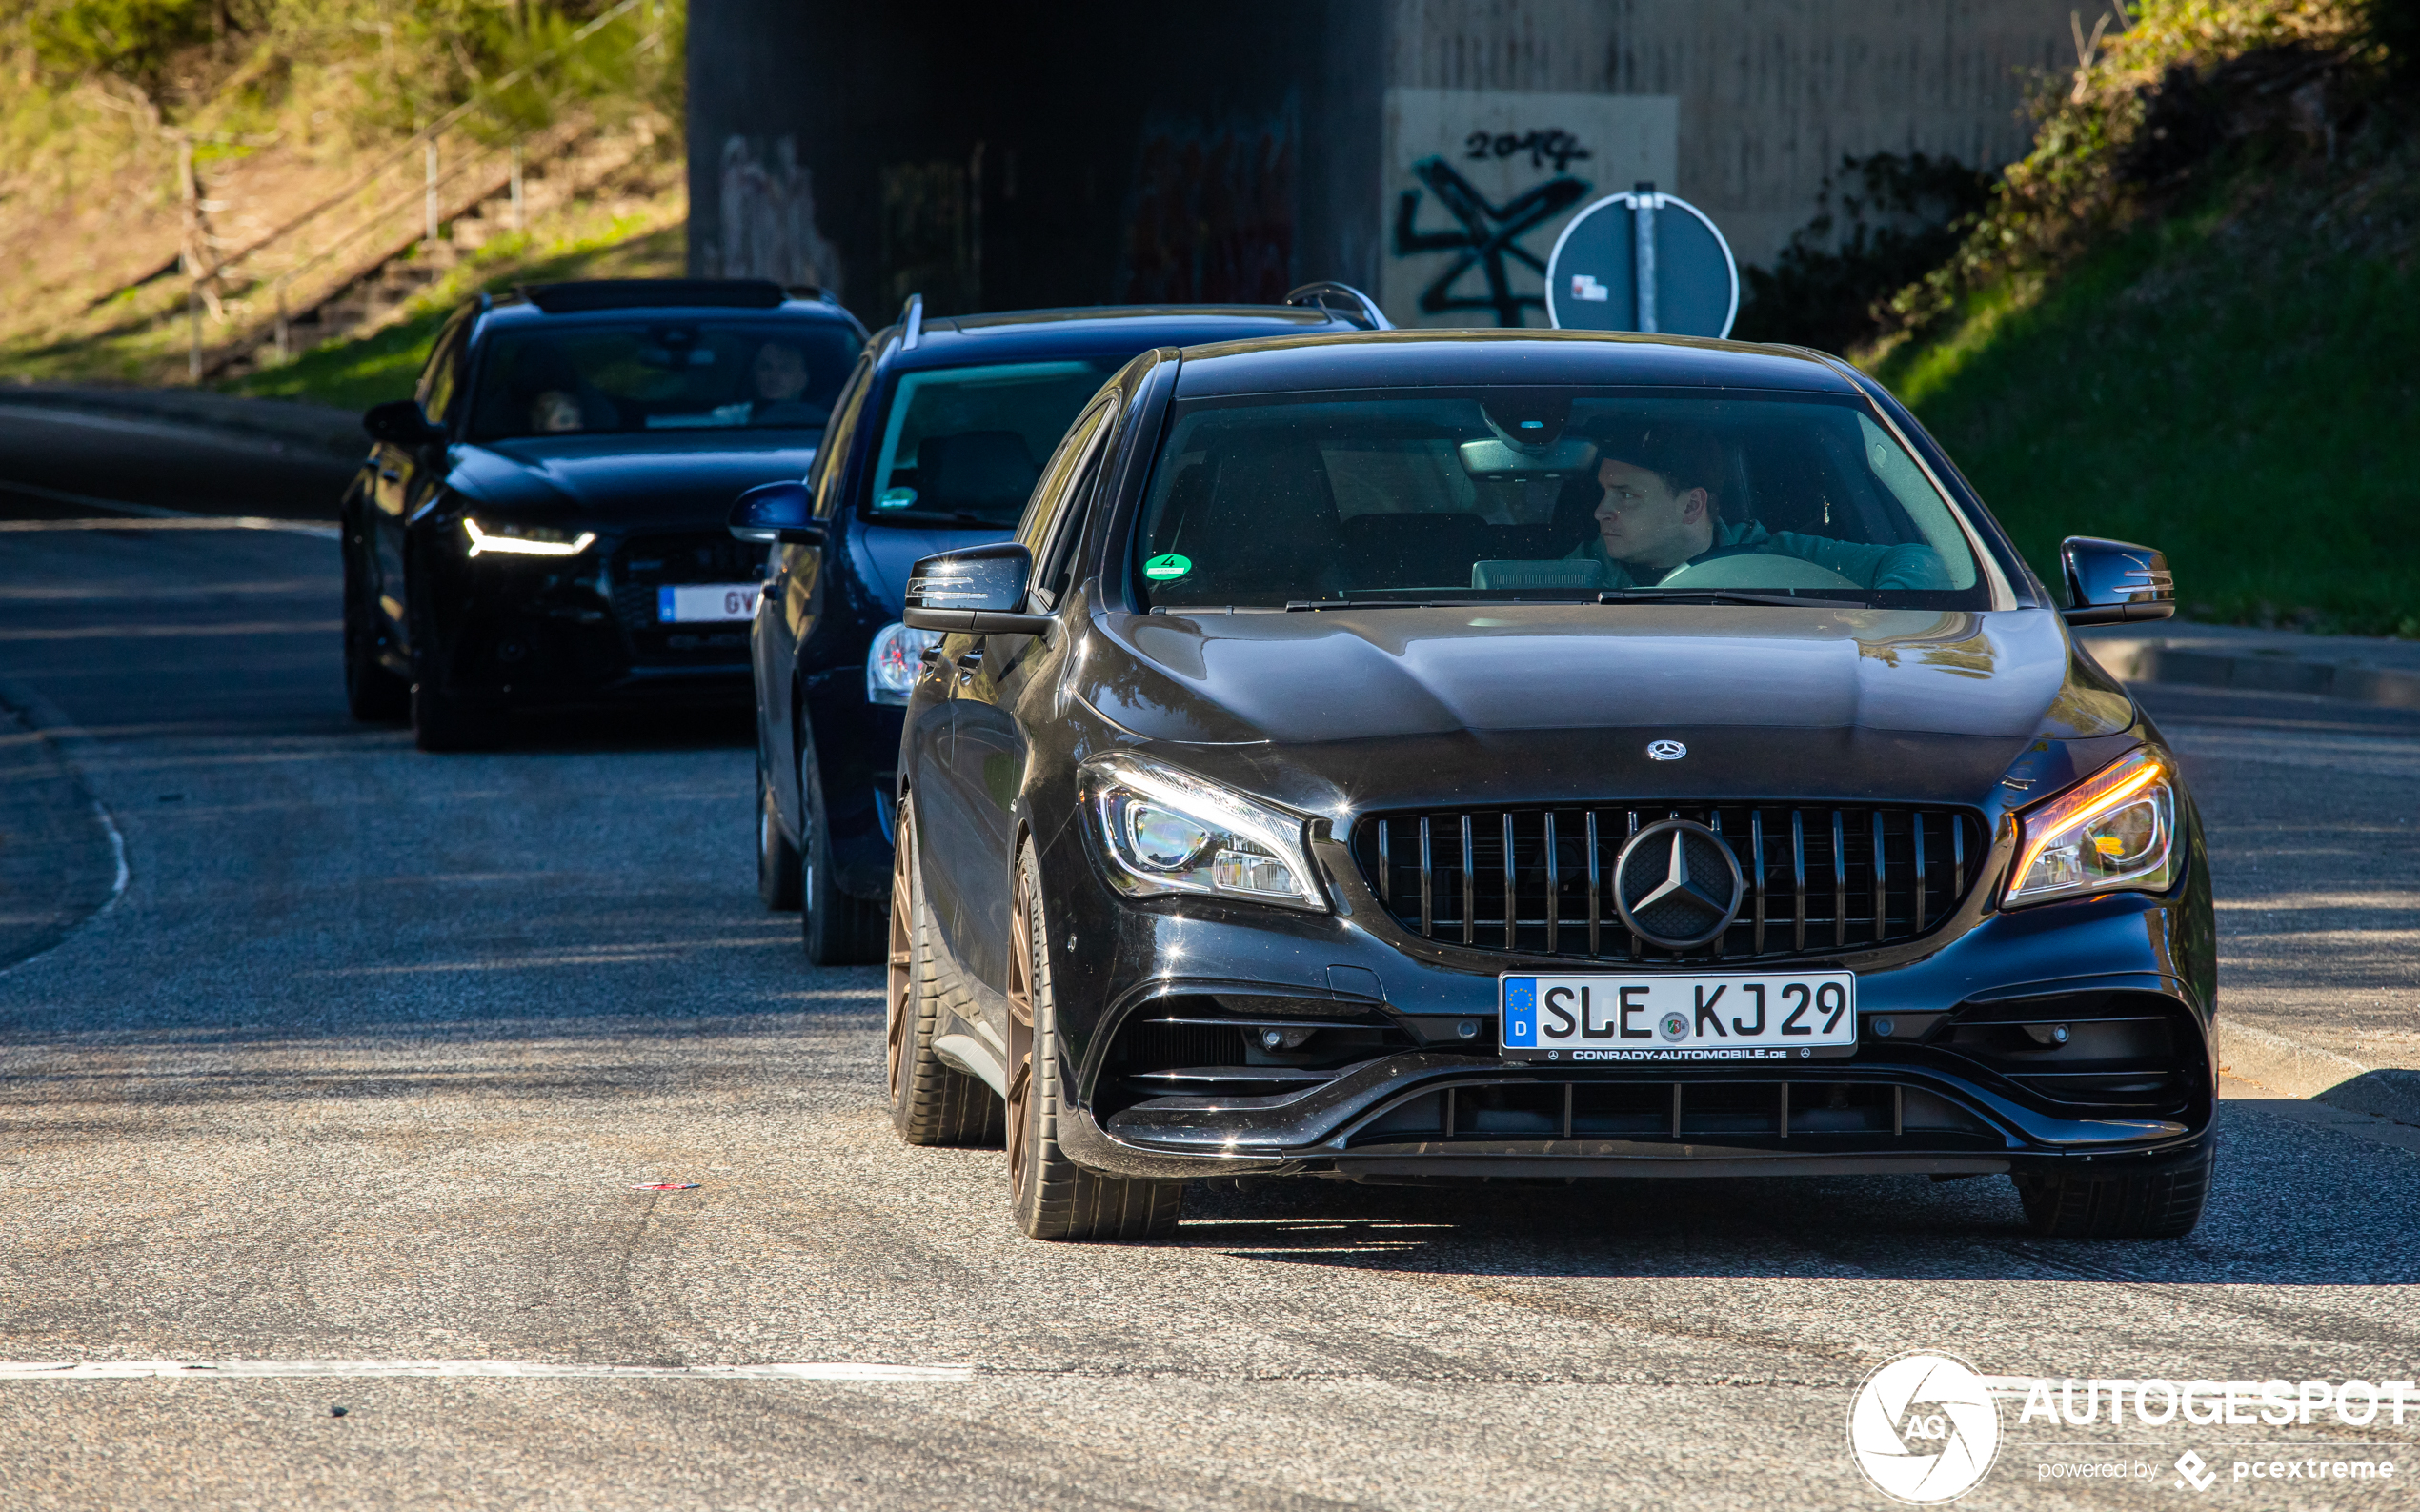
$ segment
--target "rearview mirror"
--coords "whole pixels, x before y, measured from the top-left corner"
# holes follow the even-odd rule
[[[436,443],[445,439],[445,430],[428,421],[416,399],[403,399],[372,406],[362,416],[363,429],[374,441],[405,447],[415,447]]]
[[[911,628],[974,634],[1039,634],[1052,623],[1049,615],[1023,613],[1032,569],[1031,554],[1023,545],[1011,541],[983,544],[922,558],[914,565],[906,589],[902,621]]]
[[[2163,554],[2153,548],[2112,540],[2088,537],[2070,537],[2063,541],[2060,552],[2069,603],[2062,617],[2072,626],[2161,620],[2171,617],[2175,609],[2173,579]]]
[[[1534,446],[1515,446],[1491,437],[1462,442],[1458,449],[1463,469],[1471,477],[1523,481],[1563,477],[1593,468],[1597,460],[1597,447],[1587,440],[1575,437]]]
[[[782,481],[756,486],[741,494],[727,515],[728,532],[738,540],[754,543],[822,544],[827,534],[823,523],[812,519],[813,498],[803,482]]]

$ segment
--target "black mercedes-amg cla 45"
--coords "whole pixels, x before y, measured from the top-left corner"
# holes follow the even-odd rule
[[[1256,1173],[1392,1182],[1838,1173],[2012,1177],[2033,1225],[2053,1236],[2176,1236],[2198,1221],[2211,1168],[2215,946],[2206,856],[2192,801],[2153,722],[2070,638],[2069,624],[2168,615],[2174,595],[2158,553],[2111,541],[2068,540],[2063,610],[1914,417],[1868,377],[1815,352],[1678,339],[1506,332],[1321,335],[1148,353],[1105,386],[1045,468],[1015,540],[925,558],[907,588],[906,623],[942,633],[911,694],[899,756],[888,1035],[893,1117],[910,1142],[979,1141],[1005,1124],[1015,1215],[1038,1238],[1150,1238],[1171,1228],[1186,1179]]]

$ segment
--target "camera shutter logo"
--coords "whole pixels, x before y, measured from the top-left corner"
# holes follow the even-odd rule
[[[1977,1485],[1993,1465],[2000,1444],[2001,1423],[1986,1381],[1965,1362],[1940,1353],[1914,1353],[1893,1361],[1869,1375],[1853,1399],[1848,1422],[1850,1447],[1860,1470],[1876,1488],[1892,1499],[1918,1506],[1950,1502]]]
[[[1644,827],[1623,848],[1614,864],[1614,900],[1623,924],[1643,940],[1663,949],[1683,950],[1708,943],[1728,927],[1744,897],[1745,884],[1735,856],[1713,829],[1691,820],[1668,819]]]

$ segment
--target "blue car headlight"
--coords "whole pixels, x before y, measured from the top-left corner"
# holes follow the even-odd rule
[[[897,622],[886,626],[874,636],[865,664],[866,695],[871,703],[904,706],[922,669],[922,658],[926,650],[938,645],[943,635],[938,632],[912,628]]]

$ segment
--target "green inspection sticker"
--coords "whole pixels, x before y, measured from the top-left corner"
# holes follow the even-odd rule
[[[1155,581],[1172,580],[1188,575],[1193,565],[1188,557],[1176,554],[1167,554],[1148,559],[1143,566],[1144,576]]]

